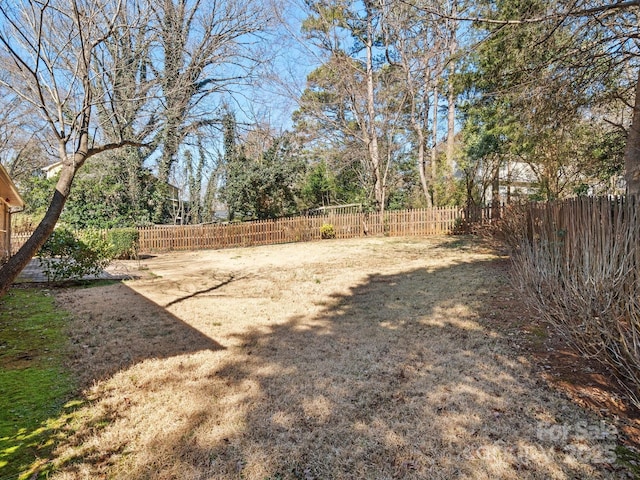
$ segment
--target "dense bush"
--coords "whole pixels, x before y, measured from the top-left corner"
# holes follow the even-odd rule
[[[118,259],[132,259],[137,258],[139,243],[139,231],[134,228],[120,228],[116,229],[112,229],[107,232],[106,238],[112,249],[112,257]]]
[[[333,225],[329,224],[323,224],[320,229],[321,237],[323,239],[332,239],[336,238],[336,233]]]
[[[47,241],[39,251],[37,255],[40,261],[44,273],[49,281],[57,281],[69,279],[79,279],[87,275],[97,275],[108,265],[112,258],[112,249],[100,231],[92,230],[86,231],[79,235],[66,228],[58,228],[52,233]]]

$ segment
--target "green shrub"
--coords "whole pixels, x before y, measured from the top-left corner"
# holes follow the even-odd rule
[[[66,228],[58,228],[52,233],[47,241],[39,251],[37,255],[42,266],[43,272],[49,281],[58,281],[68,279],[79,279],[87,275],[97,275],[108,265],[112,258],[112,248],[99,231],[93,230],[86,231],[79,235]]]
[[[109,230],[106,237],[109,244],[111,245],[113,258],[118,259],[133,259],[137,258],[139,243],[139,233],[137,229],[133,228],[119,228]]]
[[[336,233],[333,225],[329,224],[323,224],[320,229],[321,237],[323,239],[332,239],[336,238]]]
[[[76,235],[77,240],[85,246],[91,251],[95,253],[98,258],[105,259],[107,262],[113,259],[113,254],[114,250],[113,247],[103,231],[95,229],[88,229],[77,232]]]

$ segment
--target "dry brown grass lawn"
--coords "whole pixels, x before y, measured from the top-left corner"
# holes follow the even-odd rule
[[[61,291],[58,300],[76,316],[71,327],[74,345],[73,366],[86,384],[89,401],[69,428],[71,437],[57,449],[58,479],[371,479],[416,478],[424,479],[629,478],[609,464],[616,429],[547,387],[482,305],[502,290],[508,280],[491,267],[497,257],[478,246],[449,237],[425,239],[367,239],[161,255],[144,261],[143,278],[109,286]],[[520,315],[518,303],[514,303],[513,316]]]

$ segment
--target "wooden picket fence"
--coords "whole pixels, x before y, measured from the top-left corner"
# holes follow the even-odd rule
[[[18,233],[12,232],[11,239],[11,255],[14,255],[19,249],[28,239],[31,236],[32,232],[22,232]]]
[[[325,224],[332,224],[337,238],[343,239],[367,236],[418,236],[448,234],[465,218],[487,219],[491,216],[488,209],[476,210],[471,214],[458,207],[435,207],[437,208],[388,211],[382,216],[377,213],[332,213],[325,215],[313,215],[236,223],[193,225],[168,225],[144,227],[139,227],[139,253],[147,253],[186,250],[215,249],[320,240],[321,236],[320,228]],[[12,254],[16,252],[31,234],[29,233],[12,234]]]
[[[321,239],[321,227],[325,224],[332,224],[337,238],[342,239],[381,235],[394,236],[432,235],[452,233],[456,220],[463,214],[459,208],[434,208],[430,209],[395,211],[386,212],[383,217],[376,213],[339,214],[304,216],[238,223],[176,226],[156,226],[139,228],[140,236],[139,240],[141,252],[156,252],[178,250],[212,249],[275,244],[317,240]]]

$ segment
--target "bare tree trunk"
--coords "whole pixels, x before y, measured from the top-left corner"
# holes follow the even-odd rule
[[[51,201],[47,211],[43,219],[29,238],[16,254],[11,257],[0,269],[0,297],[6,293],[14,281],[42,246],[47,240],[54,229],[69,195],[74,177],[78,169],[84,162],[84,155],[77,154],[73,157],[78,160],[71,163],[65,162],[58,181]]]
[[[368,2],[365,2],[367,10],[366,62],[367,100],[367,109],[369,137],[368,147],[372,169],[374,176],[374,194],[379,211],[383,211],[385,198],[385,187],[382,176],[383,174],[380,167],[380,158],[378,141],[378,137],[376,129],[376,115],[373,68],[373,46],[374,42],[373,21],[371,7]]]
[[[421,185],[425,199],[427,203],[427,207],[432,207],[432,201],[428,186],[426,158],[426,142],[425,133],[423,127],[418,119],[415,93],[412,88],[411,95],[411,123],[418,140],[417,165],[419,173]],[[409,68],[407,68],[407,76],[408,84],[413,85]],[[428,100],[426,102],[424,113],[427,118],[429,109]],[[424,122],[426,125],[426,120]]]
[[[506,186],[507,188],[506,203],[509,204],[511,203],[511,185],[512,181],[511,166],[511,161],[507,159],[507,184]]]
[[[640,68],[638,74],[638,79],[636,85],[636,92],[634,104],[634,108],[631,125],[628,131],[624,156],[625,174],[625,178],[627,185],[627,192],[629,196],[640,198]]]
[[[431,176],[433,189],[432,194],[432,203],[435,207],[437,203],[436,192],[435,188],[437,179],[437,144],[438,122],[438,99],[439,95],[438,88],[435,86],[433,94],[434,98],[433,105],[432,138],[433,136],[431,154]]]
[[[448,50],[450,61],[448,80],[448,119],[447,142],[447,149],[446,151],[448,170],[447,174],[452,173],[454,168],[455,140],[455,124],[456,102],[455,89],[453,83],[456,62],[452,60],[456,54],[458,49],[457,34],[458,22],[452,19],[449,28]],[[452,2],[452,15],[454,18],[457,14],[456,2]]]
[[[451,84],[449,85],[448,100],[448,118],[447,141],[446,157],[448,170],[447,175],[453,172],[454,165],[455,143],[455,124],[456,102],[455,95]]]
[[[500,219],[500,163],[498,161],[495,167],[494,175],[492,181],[492,192],[491,211],[491,215],[492,219]]]
[[[418,149],[418,167],[422,189],[427,203],[427,207],[432,207],[432,200],[429,192],[426,171],[425,139],[423,134],[422,129],[418,128],[416,130],[418,137],[419,144]]]

